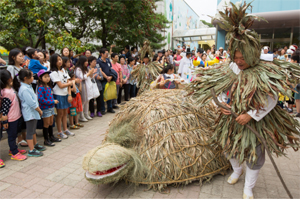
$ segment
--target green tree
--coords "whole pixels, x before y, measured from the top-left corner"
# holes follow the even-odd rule
[[[200,20],[203,24],[209,26],[210,27],[214,27],[214,25],[212,25],[212,24],[207,22],[204,20]]]
[[[167,29],[168,22],[165,16],[153,12],[156,8],[155,2],[159,1],[161,0],[132,0],[128,1],[120,0],[109,1],[101,0],[90,0],[88,1],[75,0],[71,1],[67,1],[67,6],[72,7],[74,14],[68,18],[71,26],[67,27],[63,23],[59,26],[65,29],[68,33],[72,33],[72,36],[78,38],[76,39],[87,38],[91,41],[93,39],[100,40],[104,47],[108,47],[112,44],[117,44],[117,49],[126,45],[134,45],[141,46],[144,40],[147,39],[151,42],[152,48],[157,49],[166,44],[160,43],[166,38],[159,32],[163,32],[166,27]]]
[[[62,44],[65,39],[69,40],[72,35],[64,33],[60,34],[60,30],[57,30],[55,26],[58,22],[62,23],[66,17],[72,13],[71,11],[65,10],[65,1],[61,0],[0,0],[0,44],[1,44],[8,49],[11,49],[15,47],[20,47],[27,45],[37,48],[40,44],[44,49],[46,44],[45,35],[50,39],[54,37],[54,36],[58,38],[61,37],[62,40],[50,40],[51,44],[55,46],[60,43]],[[59,21],[52,16],[60,16]],[[77,42],[75,38],[73,39]]]

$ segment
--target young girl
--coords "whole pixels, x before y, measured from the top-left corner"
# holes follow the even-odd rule
[[[57,123],[58,136],[62,138],[62,139],[66,139],[69,137],[66,135],[70,135],[74,136],[75,134],[71,132],[67,129],[67,120],[68,108],[72,105],[68,102],[72,102],[70,88],[73,84],[73,83],[69,81],[70,78],[68,74],[62,67],[62,58],[57,54],[53,54],[50,58],[50,67],[52,72],[50,75],[51,80],[54,84],[53,91],[55,100],[58,100],[58,104],[55,105],[55,106],[57,110],[56,125]],[[62,133],[61,127],[61,123],[63,126],[64,131]]]
[[[92,56],[90,56],[89,58],[88,56],[88,61],[89,65],[88,69],[94,71],[92,80],[93,79],[97,84],[97,88],[98,86],[99,93],[103,90],[101,82],[102,79],[103,81],[103,76],[101,70],[100,72],[100,68],[95,65],[97,65],[97,61],[96,57]],[[94,112],[95,112],[94,104],[94,100],[92,97],[89,102],[90,116],[93,117],[95,116]],[[100,97],[99,95],[96,99],[97,105],[97,115],[98,117],[102,117],[100,103]]]
[[[1,102],[2,100],[2,96],[0,93],[0,142],[2,137],[2,133],[3,125],[1,123],[2,121],[6,121],[7,120],[7,116],[3,117],[2,114],[2,109],[1,104],[2,106]],[[1,158],[0,157],[0,168],[6,167],[5,166],[5,164]],[[1,153],[0,156],[1,157]]]
[[[70,127],[72,129],[79,129],[80,127],[84,127],[84,125],[80,124],[78,121],[78,113],[82,112],[83,110],[82,106],[82,102],[80,94],[82,87],[81,82],[79,82],[79,88],[74,82],[73,85],[71,87],[71,93],[72,99],[71,106],[68,111],[69,115]],[[74,72],[69,72],[70,79],[71,81],[76,80]],[[71,114],[71,112],[75,112],[76,114],[75,116]],[[76,111],[69,111],[73,109]],[[74,124],[75,121],[75,126]]]
[[[80,121],[87,121],[93,119],[88,115],[89,107],[89,93],[91,93],[92,88],[91,83],[92,85],[91,78],[93,76],[93,72],[92,70],[88,70],[87,65],[88,67],[88,61],[86,56],[80,56],[75,68],[75,73],[76,77],[82,80],[82,90],[81,95],[83,108],[83,112],[80,113]]]
[[[65,71],[69,73],[69,72],[73,71],[70,67],[71,62],[70,61],[68,57],[62,57],[63,64],[62,65],[62,69],[63,67]]]
[[[21,66],[24,60],[24,56],[22,51],[20,49],[16,48],[15,48],[11,50],[9,54],[9,60],[7,68],[7,69],[11,74],[13,80],[15,77],[23,67]],[[26,141],[26,125],[22,116],[20,122],[21,128],[21,133],[19,133],[18,140],[18,145],[22,146],[23,147],[28,147],[28,145]],[[14,80],[14,82],[19,82],[18,80]],[[29,60],[27,60],[28,62],[29,64]]]
[[[184,80],[179,77],[180,76],[174,74],[174,69],[175,71],[174,65],[170,64],[163,68],[162,75],[161,75],[158,77],[157,82],[159,82],[159,88],[164,89],[173,89],[177,88],[176,85],[182,83],[180,82],[184,82]],[[172,80],[174,81],[169,81]]]
[[[21,81],[21,85],[19,89],[19,86],[17,82],[14,86],[16,90],[21,101],[22,111],[23,117],[26,123],[26,129],[27,133],[26,135],[27,141],[30,151],[28,152],[28,156],[36,157],[43,156],[42,150],[43,152],[46,148],[45,147],[38,144],[37,141],[36,136],[36,132],[37,120],[39,120],[43,113],[39,106],[36,94],[34,92],[32,86],[31,88],[31,84],[33,80],[33,73],[28,69],[23,69],[19,72],[18,76],[20,81]]]
[[[27,157],[21,154],[26,154],[26,150],[19,150],[16,141],[17,136],[20,129],[19,126],[19,122],[21,118],[21,112],[18,99],[15,92],[12,87],[13,83],[10,72],[6,70],[1,70],[0,73],[0,83],[2,98],[2,114],[3,116],[7,116],[8,120],[2,122],[3,126],[6,130],[8,135],[8,141],[10,149],[9,154],[13,160],[23,160],[27,159]]]
[[[70,66],[71,70],[75,70],[74,69],[75,65],[74,67],[72,60],[71,59],[70,51],[69,48],[65,47],[64,47],[61,52],[62,57],[67,57],[70,61]]]
[[[55,146],[53,142],[60,142],[61,140],[53,136],[53,126],[52,128],[53,123],[54,109],[54,104],[58,104],[58,100],[54,100],[51,87],[49,86],[50,80],[50,76],[48,75],[52,72],[48,71],[40,70],[38,73],[39,80],[38,85],[37,93],[38,97],[39,105],[43,112],[42,118],[43,120],[43,127],[44,145],[49,146]]]

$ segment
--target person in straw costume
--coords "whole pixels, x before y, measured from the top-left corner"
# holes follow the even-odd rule
[[[259,172],[265,161],[265,149],[268,149],[277,156],[285,155],[284,150],[291,146],[296,152],[299,147],[299,125],[298,121],[292,118],[287,112],[276,105],[279,93],[289,97],[288,91],[293,89],[300,77],[300,69],[299,65],[277,60],[261,55],[260,44],[258,34],[253,30],[248,30],[255,20],[261,20],[261,18],[245,12],[252,4],[235,5],[231,3],[232,8],[219,13],[221,17],[216,19],[219,21],[218,25],[227,32],[226,38],[229,42],[230,61],[229,61],[206,68],[197,68],[194,72],[195,78],[186,89],[202,107],[207,104],[213,99],[211,89],[215,90],[219,100],[239,116],[235,119],[231,114],[231,112],[222,108],[219,116],[216,121],[215,130],[212,140],[217,140],[223,148],[223,152],[227,157],[232,165],[233,171],[227,182],[230,184],[235,184],[243,173],[242,163],[246,160],[246,173],[243,194],[244,199],[254,198],[252,190],[254,187],[258,178]],[[245,126],[247,124],[258,131],[259,135],[266,140],[267,147],[264,147],[260,141],[252,131]]]

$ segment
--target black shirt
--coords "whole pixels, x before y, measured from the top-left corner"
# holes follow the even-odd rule
[[[107,58],[105,63],[102,59],[99,59],[99,65],[102,70],[107,76],[111,76],[111,72],[110,70],[112,67],[112,65],[109,59],[108,60]],[[105,77],[104,79],[107,81]]]

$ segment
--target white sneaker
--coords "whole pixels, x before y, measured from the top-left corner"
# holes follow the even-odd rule
[[[67,139],[69,137],[66,135],[62,132],[61,132],[57,134],[59,135],[58,136],[62,139]]]
[[[68,130],[67,130],[63,132],[67,135],[73,136],[76,135]]]
[[[85,114],[84,116],[87,120],[91,120],[94,119],[89,116],[89,115]]]
[[[84,117],[80,117],[79,120],[79,121],[83,122],[87,122],[89,121],[85,118]]]

